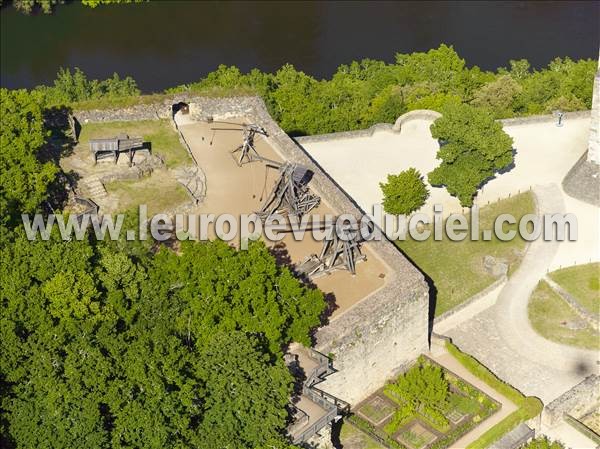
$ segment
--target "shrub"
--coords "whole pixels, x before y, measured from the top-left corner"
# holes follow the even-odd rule
[[[429,195],[429,192],[419,171],[414,168],[410,168],[401,172],[397,175],[388,175],[387,179],[387,183],[379,183],[384,196],[383,203],[384,211],[390,214],[402,215],[411,213],[422,207]]]

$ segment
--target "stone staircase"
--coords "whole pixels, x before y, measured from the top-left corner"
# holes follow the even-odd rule
[[[105,198],[107,196],[107,192],[102,182],[96,177],[92,175],[92,177],[82,179],[79,184],[80,194],[83,196],[88,198],[99,199]]]

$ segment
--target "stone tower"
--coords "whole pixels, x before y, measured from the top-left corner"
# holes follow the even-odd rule
[[[600,55],[599,58],[599,69],[596,74],[594,81],[592,106],[590,130],[587,161],[597,163],[595,164],[600,164]]]

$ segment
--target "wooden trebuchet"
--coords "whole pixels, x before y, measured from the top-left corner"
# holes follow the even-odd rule
[[[268,136],[267,131],[261,126],[254,124],[250,124],[248,125],[243,125],[242,131],[243,133],[243,142],[239,147],[232,151],[233,156],[239,166],[256,161],[271,161],[261,156],[257,151],[254,145],[254,138],[257,133],[264,136]],[[235,153],[240,153],[238,158]]]
[[[293,215],[300,218],[314,208],[320,203],[320,197],[312,193],[308,186],[313,173],[307,168],[297,164],[287,162],[279,167],[279,176],[273,189],[265,201],[261,209],[256,214],[263,220],[274,214],[289,215]]]
[[[117,163],[119,153],[128,151],[129,155],[129,165],[131,166],[133,161],[133,157],[136,151],[143,148],[143,139],[140,137],[130,137],[126,135],[121,135],[113,138],[97,139],[90,139],[90,149],[94,156],[94,160],[95,164],[99,160],[109,158],[114,158],[114,163]]]
[[[364,240],[363,233],[371,234],[372,229],[364,229],[360,226],[354,225],[348,225],[340,226],[330,225],[331,232],[327,239],[323,241],[323,245],[320,255],[314,254],[309,256],[297,267],[296,271],[300,274],[313,279],[333,272],[337,270],[345,270],[350,271],[352,275],[356,275],[356,263],[366,260],[366,256],[361,252],[361,244]]]

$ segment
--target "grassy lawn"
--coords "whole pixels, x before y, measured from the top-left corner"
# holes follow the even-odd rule
[[[422,270],[433,280],[437,293],[435,314],[438,316],[458,305],[490,285],[497,279],[483,267],[483,257],[490,255],[509,264],[509,274],[518,267],[526,245],[525,241],[518,237],[511,241],[503,242],[494,237],[489,241],[471,241],[467,238],[460,242],[451,241],[445,235],[443,240],[437,242],[432,238],[421,242],[413,240],[408,235],[407,240],[396,242],[401,250]],[[533,196],[529,191],[484,207],[480,211],[480,233],[486,229],[493,230],[494,219],[502,213],[511,213],[517,220],[524,215],[536,211]],[[504,225],[505,230],[516,229],[518,225]]]
[[[340,433],[340,440],[344,449],[387,449],[378,443],[366,434],[360,430],[345,421],[342,425]]]
[[[580,347],[590,349],[600,349],[600,334],[591,327],[588,323],[578,316],[564,300],[556,293],[551,288],[546,282],[542,281],[531,296],[528,308],[529,310],[529,318],[534,328],[539,334],[548,339],[556,342]],[[567,327],[567,323],[576,324],[582,327],[574,329]]]
[[[147,121],[113,122],[83,124],[79,138],[79,146],[89,147],[89,140],[96,138],[110,138],[118,136],[120,134],[126,134],[132,137],[142,137],[146,142],[150,142],[152,146],[152,153],[161,155],[165,160],[167,167],[171,168],[192,162],[186,150],[179,141],[177,134],[167,120],[149,120]]]
[[[589,263],[591,264],[580,265],[559,270],[551,273],[550,278],[559,284],[578,301],[580,305],[593,314],[600,314],[600,263]]]
[[[146,204],[148,208],[148,214],[151,215],[172,209],[178,205],[190,200],[184,188],[174,179],[165,175],[159,171],[155,171],[151,177],[145,178],[138,181],[117,181],[105,184],[105,187],[108,193],[117,195],[119,199],[118,207],[116,212],[123,212],[136,208],[141,204]]]

